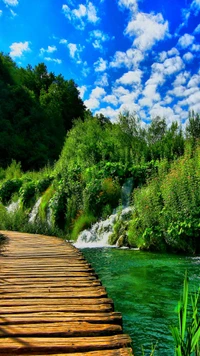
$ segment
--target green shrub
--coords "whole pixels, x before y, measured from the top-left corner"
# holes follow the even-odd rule
[[[14,160],[13,159],[11,163],[5,170],[5,179],[8,180],[14,179],[21,178],[23,174],[21,167],[21,163],[19,161],[18,163]]]
[[[88,215],[82,215],[77,218],[74,223],[73,229],[71,235],[71,239],[75,241],[82,230],[86,229],[90,228],[93,223],[96,222],[96,218],[91,214],[86,214]]]
[[[50,210],[49,204],[50,200],[53,196],[55,193],[55,189],[52,184],[51,186],[47,188],[45,192],[43,193],[41,201],[39,208],[39,216],[42,222],[45,222],[47,219],[47,215],[48,207]]]
[[[4,205],[8,204],[9,203],[11,199],[13,194],[19,192],[20,189],[22,185],[22,180],[20,179],[11,179],[6,181],[1,185],[0,190],[0,199]]]
[[[49,176],[42,178],[39,180],[38,181],[36,184],[36,189],[39,194],[40,194],[47,190],[47,189],[50,185],[52,183],[53,177]]]
[[[35,202],[36,198],[36,186],[35,182],[31,181],[26,181],[20,189],[19,194],[24,207],[27,208],[31,207]]]

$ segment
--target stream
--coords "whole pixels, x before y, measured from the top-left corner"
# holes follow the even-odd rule
[[[122,312],[124,332],[129,334],[132,338],[134,355],[137,356],[142,355],[141,347],[144,346],[145,352],[145,356],[150,354],[152,344],[157,344],[156,349],[155,356],[174,356],[174,345],[170,329],[170,325],[177,325],[177,315],[175,310],[183,288],[183,282],[186,269],[189,277],[189,292],[197,291],[200,284],[200,256],[194,257],[137,251],[125,249],[107,248],[86,248],[81,250],[89,263],[91,263],[106,289],[110,297],[114,300],[115,311]]]

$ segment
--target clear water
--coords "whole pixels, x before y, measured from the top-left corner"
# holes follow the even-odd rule
[[[116,311],[121,311],[123,318],[123,322],[124,332],[131,336],[133,343],[133,349],[135,356],[142,355],[141,346],[142,344],[146,351],[145,355],[150,355],[151,345],[157,343],[155,355],[160,356],[170,356],[174,355],[174,346],[169,327],[173,324],[177,325],[177,315],[175,310],[182,291],[184,275],[187,268],[190,281],[189,287],[191,292],[197,291],[200,284],[200,257],[190,257],[150,253],[138,251],[107,248],[101,248],[97,249],[83,249],[82,251],[86,258],[92,265],[108,292],[108,296],[113,299]]]

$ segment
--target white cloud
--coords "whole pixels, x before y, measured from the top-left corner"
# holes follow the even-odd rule
[[[158,103],[156,103],[152,108],[150,111],[150,114],[152,118],[157,117],[155,116],[160,116],[161,118],[165,118],[168,126],[170,126],[172,122],[177,121],[179,122],[179,115],[176,115],[173,110],[173,109],[169,107],[165,107],[161,105]]]
[[[105,60],[102,59],[104,58],[99,58],[98,61],[97,60],[94,64],[95,72],[102,72],[106,70],[107,68],[107,61]]]
[[[83,31],[85,27],[87,22],[94,24],[95,24],[99,21],[99,17],[97,16],[97,12],[96,8],[92,3],[87,1],[85,5],[81,4],[80,3],[78,8],[72,10],[68,5],[64,4],[62,7],[63,12],[66,18],[71,21],[74,26],[78,29]]]
[[[85,92],[87,91],[87,87],[84,85],[80,87],[78,87],[78,90],[80,94],[81,99],[85,98],[84,97]]]
[[[142,51],[150,50],[156,42],[164,39],[168,34],[168,22],[164,20],[162,14],[159,13],[155,15],[151,13],[149,14],[138,12],[132,19],[129,23],[125,31],[130,37],[134,37],[133,45],[137,48]]]
[[[62,60],[60,59],[56,59],[48,57],[45,57],[44,60],[51,62],[58,63],[56,64],[61,64],[62,62]]]
[[[192,61],[194,57],[192,53],[190,52],[188,52],[184,54],[183,57],[184,61],[189,63],[190,62]]]
[[[193,0],[192,5],[191,3],[191,8],[195,13],[196,17],[200,11],[200,0]]]
[[[190,75],[190,73],[185,71],[186,72],[182,72],[177,75],[175,81],[173,82],[173,86],[176,87],[186,83],[186,82]]]
[[[124,7],[129,8],[133,12],[138,10],[137,0],[118,0],[118,4],[120,7]]]
[[[92,44],[95,49],[99,49],[99,50],[103,51],[103,43],[110,40],[111,39],[109,35],[100,30],[93,30],[95,31],[91,31],[89,37],[90,35],[90,41],[92,41]]]
[[[173,96],[174,97],[184,97],[186,88],[184,86],[180,85],[175,87],[174,88],[173,90],[169,90],[168,93],[169,94]]]
[[[123,95],[128,95],[130,93],[129,90],[124,88],[125,87],[120,86],[118,87],[114,87],[113,90],[113,94],[117,96],[117,97],[121,97]]]
[[[10,56],[13,58],[15,58],[23,56],[24,52],[29,52],[30,50],[29,46],[29,42],[27,41],[23,42],[14,42],[9,48],[11,49]]]
[[[182,57],[177,56],[175,57],[169,58],[164,61],[164,63],[154,63],[152,66],[153,71],[158,72],[162,75],[171,75],[181,70],[185,67],[184,63],[181,58]]]
[[[187,87],[189,88],[196,87],[199,85],[200,85],[200,75],[196,74],[194,74],[191,78],[189,82],[188,83]]]
[[[80,44],[69,43],[67,46],[69,50],[70,56],[72,59],[77,60],[75,61],[79,64],[82,63],[81,56],[80,58],[80,54],[84,49],[85,47],[80,45]]]
[[[198,44],[193,44],[191,50],[195,52],[199,52],[200,50],[200,45]]]
[[[102,108],[99,110],[95,112],[95,115],[99,114],[103,114],[105,117],[109,117],[111,120],[111,121],[115,122],[116,121],[119,114],[119,110],[113,109],[113,108],[109,106],[105,108]]]
[[[194,32],[195,34],[199,34],[200,32],[200,24],[195,28]]]
[[[186,33],[187,34],[185,34],[179,38],[177,45],[181,48],[184,49],[190,46],[193,42],[195,38],[195,37],[191,35]]]
[[[62,39],[58,42],[61,44],[67,44],[69,42],[65,39]]]
[[[47,49],[41,48],[40,51],[41,54],[48,53],[53,53],[53,52],[57,51],[57,50],[56,46],[48,46],[48,48]]]
[[[114,95],[109,95],[105,96],[102,100],[104,102],[108,102],[106,103],[111,104],[115,106],[118,104],[118,100],[116,96]]]
[[[103,87],[109,86],[108,78],[108,74],[106,73],[103,74],[103,75],[96,80],[94,84],[98,86],[102,86]]]
[[[179,55],[179,51],[174,47],[172,49],[167,52],[168,56],[170,57],[174,56],[178,56]]]
[[[0,10],[0,18],[2,16],[3,12],[4,11]]]
[[[87,12],[87,11],[86,7],[82,4],[80,4],[78,9],[74,9],[73,11],[74,15],[78,18],[85,17]]]
[[[88,6],[87,13],[88,21],[92,23],[96,23],[99,19],[97,16],[97,11],[94,5],[90,2],[89,1]]]
[[[13,17],[17,16],[17,12],[16,14],[11,8],[10,10],[11,14]]]
[[[6,5],[13,6],[17,6],[19,2],[17,1],[19,0],[3,0]]]
[[[138,67],[138,66],[140,63],[144,58],[144,54],[139,50],[130,48],[125,52],[117,51],[114,56],[113,59],[110,63],[110,67],[119,68],[123,66],[128,68],[129,69]]]
[[[98,87],[97,85],[97,87],[93,89],[88,100],[85,100],[84,104],[90,109],[94,109],[99,108],[100,104],[100,99],[106,94],[105,90],[101,87]]]
[[[134,71],[130,71],[124,74],[123,75],[123,76],[116,80],[116,84],[117,83],[125,85],[140,84],[142,75],[142,71],[138,69]]]

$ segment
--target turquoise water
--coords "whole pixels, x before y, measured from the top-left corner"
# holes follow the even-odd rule
[[[155,356],[174,356],[174,346],[169,326],[173,324],[177,324],[177,315],[175,311],[176,306],[182,291],[183,281],[186,268],[187,269],[190,281],[189,287],[191,292],[196,291],[200,284],[200,257],[190,257],[151,253],[131,250],[125,250],[110,248],[104,248],[100,249],[84,249],[82,250],[86,258],[92,265],[108,292],[108,296],[113,299],[116,311],[121,311],[123,319],[124,332],[131,336],[133,343],[133,349],[135,356],[142,355],[141,348],[142,344],[146,351],[145,355],[150,355],[151,345],[157,343]]]

